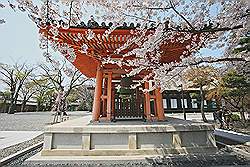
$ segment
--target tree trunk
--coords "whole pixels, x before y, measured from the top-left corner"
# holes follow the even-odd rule
[[[247,110],[248,116],[247,120],[248,124],[250,121],[250,109],[248,107]]]
[[[27,101],[25,100],[23,100],[21,107],[21,112],[24,112],[25,110]]]
[[[241,107],[240,112],[240,114],[242,123],[246,124],[244,123],[246,123],[245,113],[244,115],[244,111]]]
[[[14,114],[15,112],[16,106],[14,102],[14,101],[11,100],[10,105],[8,110],[8,114]]]
[[[47,110],[50,111],[52,110],[53,106],[54,103],[52,98],[49,99],[49,104]]]
[[[246,126],[246,120],[244,106],[244,99],[243,97],[241,103],[240,112],[241,120],[244,125],[245,128]]]
[[[200,90],[201,104],[201,108],[200,108],[203,121],[206,122],[208,122],[205,115],[204,110],[204,96],[202,86],[200,86]]]
[[[15,112],[15,108],[14,104],[15,100],[14,97],[15,99],[14,94],[14,90],[16,90],[12,87],[11,86],[10,93],[11,91],[10,98],[10,104],[8,110],[8,114],[14,114]]]
[[[37,113],[40,109],[40,102],[38,100],[37,105],[36,111]]]
[[[14,114],[15,113],[14,109],[15,111],[14,102],[14,94],[12,90],[11,89],[10,103],[8,111],[8,114]]]
[[[7,113],[8,112],[7,109],[7,99],[4,99],[3,106],[3,113]]]

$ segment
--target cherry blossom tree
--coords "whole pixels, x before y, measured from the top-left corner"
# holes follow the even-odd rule
[[[80,102],[80,106],[78,107],[83,107],[81,108],[90,111],[92,111],[92,109],[94,98],[94,87],[90,85],[81,85],[83,86],[79,87],[77,92],[76,93],[77,96],[81,98],[79,100]]]
[[[6,21],[2,18],[0,18],[0,24],[4,24],[5,22]],[[0,3],[0,9],[1,9],[6,7],[4,5]]]
[[[8,4],[11,8],[28,13],[28,17],[41,29],[46,29],[50,25],[54,25],[49,29],[54,35],[54,39],[56,39],[59,27],[66,29],[70,27],[79,25],[88,14],[94,14],[98,21],[112,21],[113,25],[107,30],[104,36],[108,36],[114,30],[124,24],[124,22],[133,22],[140,23],[141,26],[137,27],[135,32],[140,34],[129,40],[121,47],[116,49],[113,54],[119,53],[133,44],[139,46],[123,55],[123,57],[135,55],[136,59],[130,60],[120,59],[122,60],[112,60],[109,56],[106,58],[100,58],[103,63],[113,63],[133,67],[128,76],[135,75],[144,70],[151,72],[144,78],[142,82],[149,78],[155,81],[156,85],[160,85],[163,90],[176,85],[180,85],[183,81],[180,75],[188,67],[199,64],[208,64],[230,62],[249,62],[249,54],[245,53],[234,54],[229,51],[237,44],[238,40],[249,31],[249,26],[247,23],[249,15],[248,0],[237,0],[233,1],[223,0],[167,0],[169,1],[157,0],[153,1],[149,0],[126,0],[122,1],[116,0],[43,0],[38,2],[33,0],[16,0],[14,5]],[[186,46],[187,51],[183,52],[179,62],[160,63],[160,47],[166,40],[170,43],[191,41],[191,44]],[[66,51],[69,61],[73,62],[75,59],[75,50],[64,45],[60,45],[54,40],[50,43],[44,34],[41,37],[41,48],[45,50],[44,55],[47,59],[55,63],[50,50]],[[204,57],[200,53],[201,48],[209,48],[211,49],[224,48],[226,54],[219,56],[208,56]],[[87,35],[88,39],[92,39],[94,35],[90,29]],[[150,34],[146,33],[148,30],[153,28],[154,32]],[[85,44],[82,49],[83,53],[87,51]],[[8,6],[4,4],[1,6]]]

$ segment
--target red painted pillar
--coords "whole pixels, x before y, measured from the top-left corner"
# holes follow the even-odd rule
[[[111,116],[113,120],[115,116],[115,85],[116,84],[112,83],[112,107],[111,114],[112,112]]]
[[[106,117],[107,115],[107,98],[103,98],[102,101],[103,105],[102,110],[102,117]],[[104,78],[104,84],[103,89],[104,87],[103,92],[103,96],[107,96],[107,80],[108,79]]]
[[[110,71],[108,74],[107,92],[107,120],[109,120],[110,122],[111,118],[112,106],[112,74]]]
[[[100,103],[101,101],[102,89],[103,73],[101,68],[99,67],[97,68],[96,77],[96,83],[95,92],[93,105],[92,118],[93,121],[98,121],[100,117],[100,108],[101,103]]]
[[[160,88],[156,88],[155,92],[156,100],[156,105],[158,120],[162,120],[161,121],[165,120],[164,110],[163,107],[162,95],[160,91]]]
[[[146,118],[147,120],[151,120],[151,116],[150,105],[150,96],[149,92],[146,92],[145,95],[145,110]],[[145,89],[149,89],[149,82],[145,82]]]

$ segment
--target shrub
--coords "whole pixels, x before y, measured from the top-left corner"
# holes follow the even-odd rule
[[[232,121],[240,121],[240,116],[237,114],[233,114],[231,115]]]

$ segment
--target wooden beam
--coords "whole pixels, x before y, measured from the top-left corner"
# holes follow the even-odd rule
[[[102,99],[107,99],[107,96],[106,95],[102,95],[101,98]]]
[[[154,95],[150,95],[150,99],[156,99],[156,96]]]
[[[108,73],[112,72],[114,74],[126,74],[127,72],[123,69],[104,69],[103,71],[104,73]]]

